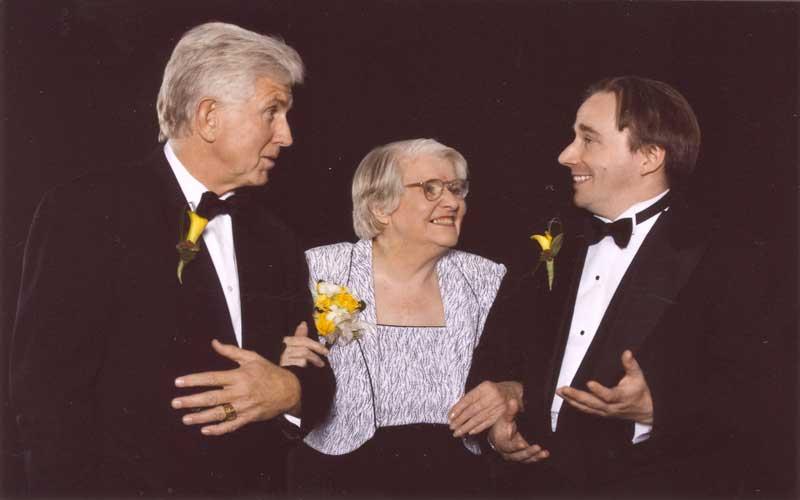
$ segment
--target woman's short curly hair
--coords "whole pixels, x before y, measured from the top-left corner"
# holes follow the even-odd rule
[[[360,239],[372,239],[381,233],[385,226],[376,216],[374,212],[391,213],[398,207],[403,190],[402,173],[400,166],[404,162],[424,156],[434,156],[450,161],[455,169],[457,178],[466,179],[468,175],[468,167],[465,158],[456,150],[433,139],[413,139],[394,142],[375,148],[368,153],[360,163],[354,175],[352,186],[353,216],[354,231]]]

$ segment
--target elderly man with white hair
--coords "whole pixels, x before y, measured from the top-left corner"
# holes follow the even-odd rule
[[[307,290],[307,268],[291,231],[253,198],[253,187],[265,185],[282,149],[293,144],[287,115],[292,103],[292,86],[303,80],[303,63],[295,50],[279,40],[224,23],[207,23],[188,31],[179,41],[165,69],[157,106],[163,146],[140,165],[92,173],[47,193],[39,206],[28,239],[14,337],[11,372],[11,394],[24,453],[29,493],[35,496],[245,496],[284,491],[286,443],[275,415],[303,412],[304,425],[311,427],[326,411],[333,396],[333,378],[329,368],[289,369],[278,367],[282,337],[298,329],[304,334],[312,309]]]

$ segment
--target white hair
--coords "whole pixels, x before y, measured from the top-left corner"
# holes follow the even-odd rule
[[[354,231],[360,239],[372,239],[381,233],[386,226],[375,216],[375,211],[388,214],[397,209],[403,190],[401,163],[424,156],[433,156],[450,161],[455,169],[457,178],[466,179],[468,175],[467,162],[461,153],[433,139],[415,139],[389,143],[375,148],[368,153],[360,163],[354,175],[352,186],[353,216]]]
[[[231,24],[212,22],[197,26],[184,34],[174,49],[165,69],[162,83],[157,100],[157,111],[160,130],[159,141],[189,135],[191,123],[200,100],[210,97],[220,99],[240,101],[246,100],[253,95],[256,80],[261,77],[267,77],[282,85],[291,86],[302,82],[304,75],[303,63],[298,53],[280,39],[256,33]]]

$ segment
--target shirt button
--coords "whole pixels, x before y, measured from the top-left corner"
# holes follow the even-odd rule
[[[597,274],[595,277],[595,280],[599,280],[600,278],[599,274],[598,276]]]
[[[586,333],[584,332],[586,331],[582,330],[578,333],[582,336]]]
[[[228,291],[231,292],[233,291],[233,287],[229,285],[227,288]]]

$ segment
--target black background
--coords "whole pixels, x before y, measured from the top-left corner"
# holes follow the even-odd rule
[[[691,196],[702,207],[771,248],[778,274],[772,291],[785,312],[771,340],[778,345],[774,381],[763,410],[766,432],[760,449],[742,449],[742,461],[754,461],[752,478],[744,482],[745,493],[758,497],[790,495],[796,480],[797,329],[798,51],[798,4],[719,2],[534,2],[491,0],[465,1],[267,1],[1,0],[3,38],[2,167],[0,171],[2,296],[0,311],[3,354],[8,351],[26,232],[36,203],[47,188],[92,169],[110,169],[143,157],[157,145],[156,97],[164,65],[182,32],[209,19],[232,22],[253,30],[281,35],[300,52],[308,68],[307,83],[295,90],[295,106],[290,116],[296,143],[281,156],[264,196],[297,230],[307,247],[354,238],[350,222],[349,182],[356,165],[371,147],[394,140],[432,136],[462,152],[470,163],[472,186],[461,247],[501,260],[532,247],[527,237],[570,198],[567,170],[556,163],[556,156],[571,139],[571,125],[582,88],[601,77],[635,73],[672,83],[692,102],[703,131],[703,144]],[[19,465],[9,411],[4,403],[2,453],[4,493],[18,492]]]

